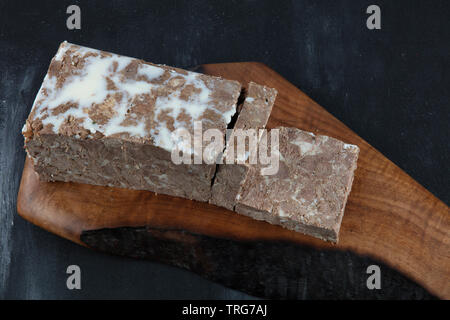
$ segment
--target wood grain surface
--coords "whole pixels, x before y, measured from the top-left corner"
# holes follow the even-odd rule
[[[266,66],[258,63],[229,63],[199,66],[198,71],[212,75],[216,75],[246,83],[252,81],[276,88],[279,93],[268,124],[269,129],[276,126],[290,126],[320,134],[328,135],[359,146],[361,150],[352,190],[348,200],[340,233],[340,242],[336,245],[242,216],[212,205],[148,192],[61,182],[50,183],[40,182],[33,170],[30,160],[26,161],[17,200],[18,212],[22,217],[47,230],[77,243],[87,245],[80,240],[81,233],[91,230],[110,229],[125,227],[145,227],[161,230],[180,230],[214,239],[226,239],[232,241],[287,243],[291,245],[308,246],[315,249],[350,250],[361,255],[367,255],[383,262],[410,277],[441,298],[450,299],[450,245],[449,240],[450,212],[447,206],[337,119],[278,74]],[[164,236],[185,243],[193,239],[175,232]]]

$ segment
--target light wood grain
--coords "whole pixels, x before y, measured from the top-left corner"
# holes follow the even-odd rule
[[[47,183],[39,181],[29,160],[26,161],[18,197],[18,212],[24,218],[49,231],[80,244],[80,234],[84,230],[130,226],[150,226],[155,228],[184,230],[212,237],[247,241],[285,241],[295,244],[339,250],[348,250],[379,259],[410,277],[441,298],[450,299],[450,212],[447,206],[337,119],[278,74],[264,65],[257,63],[231,63],[200,66],[199,71],[246,83],[252,81],[276,88],[279,93],[268,124],[269,129],[276,126],[290,126],[317,133],[331,136],[359,146],[361,150],[352,190],[348,200],[340,233],[340,242],[336,245],[242,216],[212,205],[147,192],[70,183]]]

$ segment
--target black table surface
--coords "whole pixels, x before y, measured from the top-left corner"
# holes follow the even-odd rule
[[[155,263],[111,256],[94,252],[51,234],[25,221],[16,214],[16,198],[25,157],[21,129],[52,57],[63,40],[154,62],[183,67],[207,63],[254,61],[265,63],[301,89],[447,204],[450,199],[449,140],[450,134],[450,10],[449,1],[342,1],[248,1],[30,1],[8,0],[0,3],[0,298],[62,299],[67,298],[141,298],[244,299],[252,297],[208,281],[186,271]],[[360,282],[366,279],[364,264],[373,263],[370,259],[349,254],[340,260],[349,271],[348,284],[338,289],[331,283],[314,283],[305,287],[305,298],[329,297],[342,298],[433,298],[426,290],[388,267],[382,266],[382,290],[369,291]],[[82,274],[82,290],[66,289],[66,267],[73,264],[80,266]],[[81,30],[68,30],[66,26],[66,7],[76,3],[81,9]],[[366,27],[367,7],[376,3],[381,9],[381,30],[370,30]],[[335,261],[324,260],[322,273],[333,269]]]

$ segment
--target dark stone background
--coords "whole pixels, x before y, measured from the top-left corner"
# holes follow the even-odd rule
[[[113,1],[29,1],[9,0],[0,3],[0,298],[249,298],[245,294],[225,288],[182,270],[154,263],[99,254],[66,241],[33,226],[16,215],[16,197],[25,155],[20,131],[51,59],[62,40],[155,62],[184,67],[205,63],[240,61],[257,61],[265,63],[300,88],[446,203],[450,200],[449,142],[450,124],[449,100],[450,10],[449,1],[381,1],[281,1]],[[431,298],[427,292],[395,271],[382,266],[383,289],[377,292],[359,289],[366,278],[363,266],[371,260],[346,253],[339,263],[347,265],[349,283],[340,290],[334,288],[332,296],[339,298]],[[65,268],[72,263],[82,268],[82,291],[68,291],[65,286]],[[82,9],[82,30],[70,31],[66,28],[66,7],[77,3]],[[371,31],[366,28],[366,8],[371,4],[380,5],[382,12],[382,30]],[[331,286],[325,283],[313,283],[305,293],[305,298],[320,297],[319,290]],[[336,261],[324,256],[322,273],[332,271]]]

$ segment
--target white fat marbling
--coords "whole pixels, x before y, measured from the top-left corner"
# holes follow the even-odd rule
[[[287,217],[289,216],[283,209],[279,207],[278,210],[278,216],[281,217]]]
[[[235,112],[235,106],[230,107],[230,112],[220,113],[211,102],[211,91],[200,78],[197,73],[189,72],[185,75],[171,69],[172,77],[162,84],[152,84],[148,82],[126,79],[121,73],[134,59],[127,57],[112,54],[105,57],[98,56],[89,56],[85,58],[85,64],[79,74],[68,77],[61,88],[56,88],[56,77],[46,76],[33,105],[36,110],[36,116],[40,116],[43,108],[47,107],[47,117],[42,121],[44,125],[53,123],[53,131],[57,133],[62,123],[70,116],[84,119],[82,126],[94,133],[98,131],[107,136],[119,133],[127,133],[132,136],[141,137],[151,136],[156,145],[170,151],[174,146],[171,137],[171,133],[164,122],[158,122],[158,116],[164,111],[174,119],[174,129],[184,126],[176,120],[178,115],[183,112],[191,117],[192,121],[196,120],[208,109],[212,109],[222,116],[224,123],[228,124]],[[186,86],[190,84],[201,90],[198,94],[193,94],[187,102],[180,98],[180,90],[176,91],[167,97],[157,97],[155,102],[154,121],[159,124],[156,130],[146,131],[144,120],[134,116],[133,118],[138,124],[134,126],[124,126],[123,122],[133,99],[143,94],[150,93],[154,87],[167,85],[167,81],[176,76],[184,78]],[[116,93],[122,93],[121,101],[112,100],[114,114],[107,123],[102,125],[91,120],[86,111],[94,105],[103,103]],[[149,81],[161,77],[166,70],[155,65],[140,64],[137,72],[138,76],[143,76]],[[87,53],[100,53],[100,51],[84,47],[74,46],[65,42],[58,51],[54,59],[60,61],[69,48],[76,51],[70,54],[82,56]],[[57,115],[52,115],[52,109],[67,103],[76,103],[78,107],[69,109],[65,112]],[[107,78],[113,81],[117,90],[108,90]],[[43,88],[49,96],[44,97]],[[118,65],[115,71],[113,65]]]
[[[356,145],[348,144],[344,143],[344,144],[343,148],[347,150],[357,149],[358,147]]]
[[[314,144],[312,143],[307,142],[303,141],[300,139],[301,140],[296,140],[289,142],[299,147],[301,152],[301,154],[302,156],[306,154],[311,152],[314,148]]]
[[[138,72],[138,76],[139,75],[145,76],[148,80],[150,80],[158,78],[163,75],[164,71],[165,70],[161,68],[156,66],[150,65],[145,65],[145,67],[143,68],[139,68]]]

